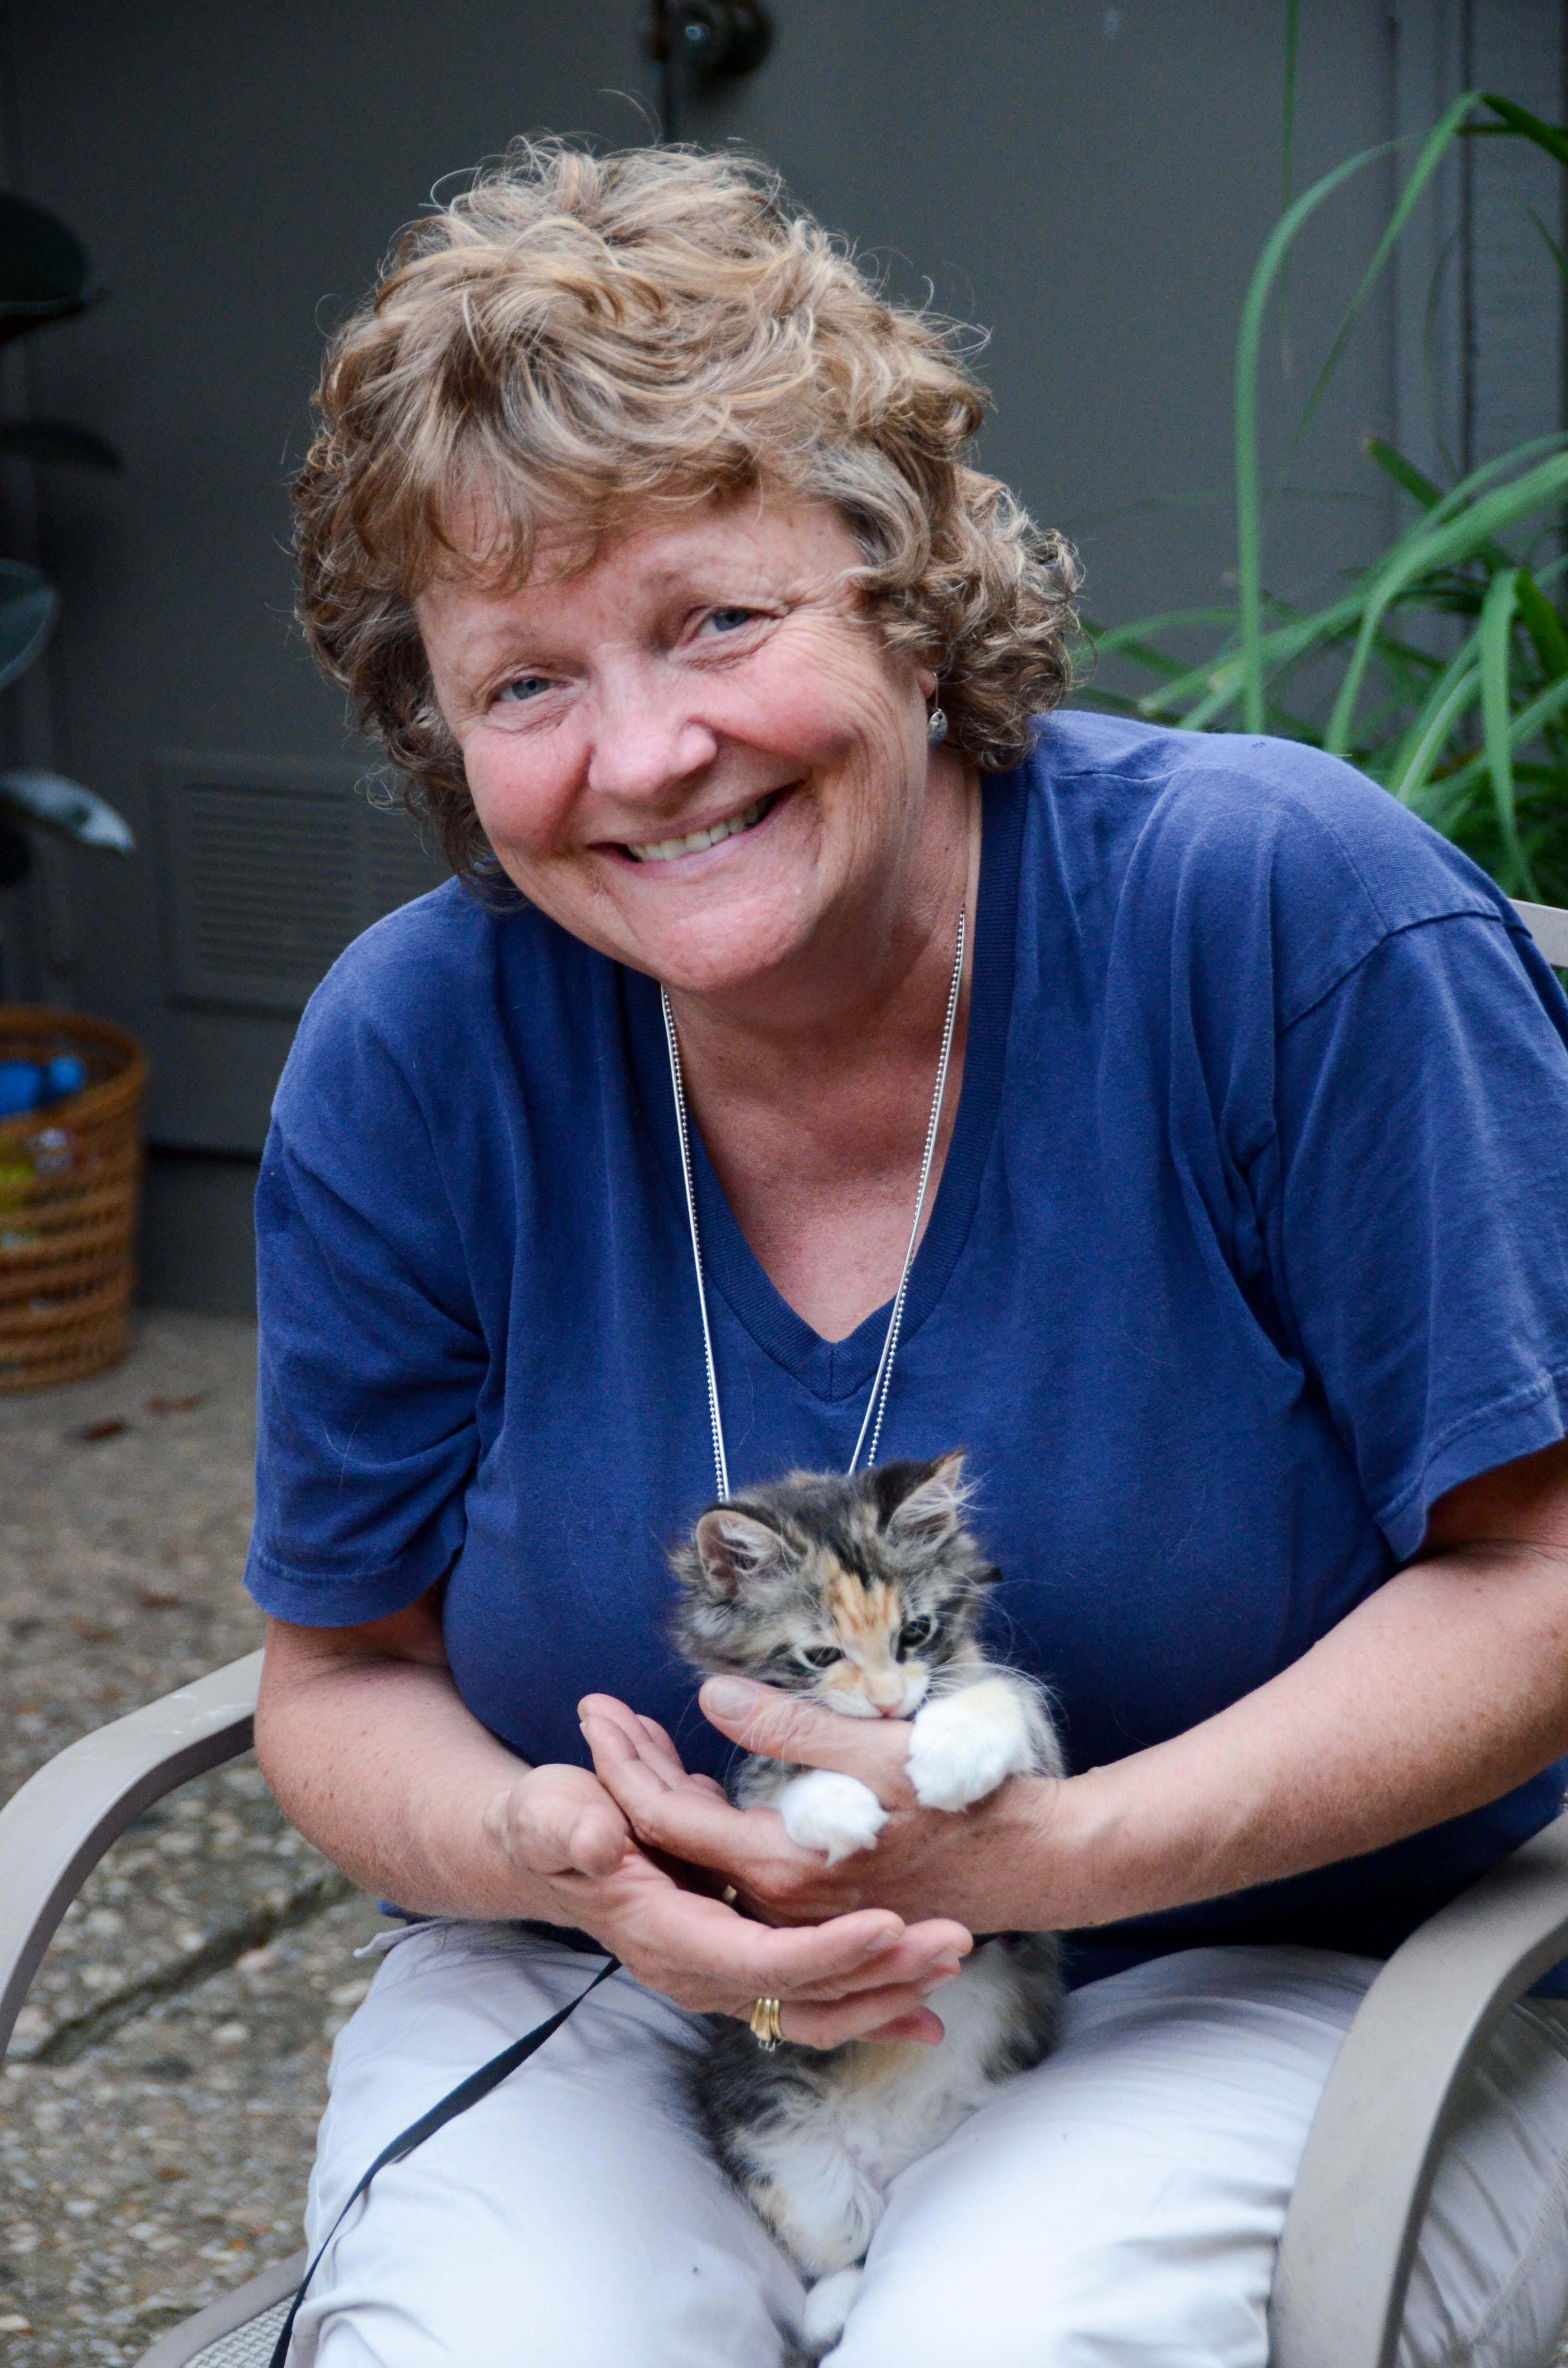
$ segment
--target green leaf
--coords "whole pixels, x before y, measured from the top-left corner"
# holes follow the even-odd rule
[[[1362,613],[1363,595],[1358,590],[1314,615],[1265,632],[1259,645],[1263,660],[1282,668],[1299,661],[1316,647],[1354,627]],[[1244,665],[1241,655],[1223,651],[1157,692],[1149,693],[1142,703],[1148,713],[1165,712],[1201,692],[1224,690],[1226,705],[1241,696],[1244,680]]]
[[[0,191],[0,311],[57,308],[62,305],[79,305],[86,299],[89,268],[86,252],[74,233],[57,216],[12,194]]]
[[[1432,509],[1443,500],[1441,489],[1415,467],[1392,446],[1381,438],[1371,436],[1365,440],[1363,449],[1368,456],[1424,508]]]
[[[1550,682],[1568,673],[1568,630],[1555,607],[1547,599],[1528,570],[1517,571],[1519,617],[1530,636],[1544,674]]]
[[[1496,134],[1502,131],[1525,138],[1541,148],[1561,165],[1568,167],[1568,129],[1549,124],[1509,99],[1488,93],[1482,93],[1482,100],[1501,120],[1499,126],[1474,127],[1478,130]]]
[[[1457,516],[1443,517],[1454,496],[1410,529],[1370,576],[1356,649],[1346,671],[1324,734],[1324,746],[1332,753],[1345,755],[1358,701],[1382,616],[1394,598],[1417,577],[1474,556],[1498,529],[1556,503],[1568,484],[1568,455],[1561,452],[1506,485],[1469,505]]]
[[[49,418],[0,422],[0,452],[45,463],[83,466],[118,472],[122,465],[120,455],[107,440],[73,423]]]
[[[1459,719],[1475,701],[1481,679],[1479,667],[1469,666],[1428,701],[1402,746],[1401,760],[1390,770],[1385,785],[1402,804],[1414,804],[1426,788]]]
[[[1405,803],[1415,795],[1437,760],[1457,719],[1476,694],[1479,687],[1478,638],[1474,631],[1469,633],[1431,684],[1381,774],[1386,786]],[[1463,689],[1465,696],[1455,701],[1455,691]]]
[[[1187,665],[1153,646],[1152,636],[1189,626],[1233,623],[1234,609],[1216,608],[1172,611],[1139,621],[1138,625],[1104,629],[1089,618],[1081,619],[1082,626],[1099,657],[1118,656],[1174,679],[1187,675]]]
[[[35,661],[49,638],[58,609],[58,594],[41,572],[18,563],[0,561],[0,689],[17,678]]]
[[[1481,699],[1484,754],[1502,837],[1521,886],[1533,897],[1538,892],[1518,837],[1511,740],[1510,659],[1513,627],[1518,601],[1517,575],[1501,573],[1493,579],[1484,602],[1479,630]]]
[[[117,811],[95,792],[62,776],[50,772],[26,768],[0,771],[0,803],[9,807],[28,822],[80,845],[103,848],[127,857],[135,852],[134,836]]]
[[[1527,746],[1568,708],[1568,677],[1551,685],[1514,717],[1508,728],[1509,747],[1515,752]],[[1484,751],[1446,778],[1445,787],[1457,794],[1486,780],[1489,761]]]
[[[1328,354],[1304,405],[1292,436],[1292,450],[1300,444],[1317,411],[1336,370],[1351,331],[1439,162],[1476,102],[1477,94],[1466,93],[1454,101],[1426,138],[1369,263],[1342,318]],[[1386,153],[1386,148],[1366,152],[1369,155]]]
[[[1525,211],[1546,247],[1560,273],[1568,280],[1568,256],[1562,246],[1548,230],[1533,208],[1526,206]]]
[[[1239,617],[1243,660],[1244,729],[1259,734],[1264,730],[1265,707],[1259,636],[1262,629],[1261,534],[1257,448],[1257,359],[1264,317],[1271,290],[1299,231],[1307,219],[1347,177],[1389,151],[1389,142],[1348,159],[1322,178],[1287,211],[1268,239],[1248,285],[1238,336],[1234,366],[1234,435],[1236,484]]]

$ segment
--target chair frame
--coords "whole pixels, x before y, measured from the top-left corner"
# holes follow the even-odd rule
[[[1468,2069],[1514,2004],[1568,1949],[1568,1815],[1561,1816],[1433,1917],[1396,1951],[1369,1987],[1341,2046],[1309,2133],[1280,2240],[1270,2308],[1270,2368],[1392,2368],[1422,2216]],[[83,1737],[39,1770],[0,1812],[0,2053],[51,1936],[93,1867],[139,1815],[183,1783],[249,1750],[262,1657],[259,1651]],[[137,2368],[185,2368],[204,2348],[272,2307],[303,2274],[303,2253],[270,2268],[156,2340]],[[1517,907],[1547,962],[1568,969],[1568,911],[1523,904]]]

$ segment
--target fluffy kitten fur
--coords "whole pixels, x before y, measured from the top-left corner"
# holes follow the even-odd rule
[[[848,1479],[801,1472],[710,1508],[671,1562],[684,1591],[673,1622],[677,1645],[704,1674],[744,1674],[849,1716],[912,1719],[907,1773],[924,1806],[959,1812],[1017,1772],[1062,1773],[1062,1756],[1042,1692],[1024,1677],[987,1661],[977,1638],[988,1588],[997,1577],[965,1525],[960,1453],[927,1463],[892,1462]],[[946,2138],[1002,2081],[1039,2062],[1049,2048],[1061,1988],[1057,1944],[1047,1935],[1001,1935],[982,1941],[935,1999],[948,2035],[940,2047],[852,2042],[829,2052],[784,2044],[767,2054],[735,2019],[711,2017],[710,2041],[689,2059],[688,2090],[715,2154],[812,2285],[805,2323],[806,2361],[819,2360],[842,2332],[891,2179]],[[731,1776],[730,1793],[740,1804],[777,1806],[792,1840],[834,1862],[874,1846],[887,1812],[858,1779],[750,1757]]]

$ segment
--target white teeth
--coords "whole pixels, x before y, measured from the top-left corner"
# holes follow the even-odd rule
[[[665,861],[685,854],[702,850],[751,828],[760,821],[771,803],[771,795],[758,800],[742,813],[702,830],[661,842],[630,846],[627,851],[637,860],[643,863]]]

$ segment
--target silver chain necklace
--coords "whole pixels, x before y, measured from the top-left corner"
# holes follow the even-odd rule
[[[887,1329],[858,1437],[846,1471],[854,1474],[869,1429],[869,1466],[875,1463],[904,1308],[909,1276],[915,1253],[938,1133],[960,994],[965,950],[965,916],[961,908],[958,917],[956,951],[934,1091],[910,1233]],[[689,1123],[678,1042],[668,992],[661,985],[661,1005],[665,1032],[705,1357],[708,1396],[718,1501],[728,1501],[731,1493],[695,1193]]]

